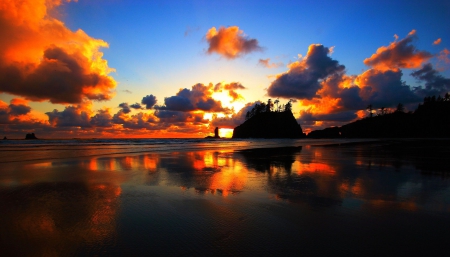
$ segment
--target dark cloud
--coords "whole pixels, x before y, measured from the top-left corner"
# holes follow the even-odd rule
[[[345,88],[341,90],[339,96],[341,99],[342,107],[347,110],[358,110],[365,109],[368,104],[361,98],[360,94],[361,90],[359,87],[354,86],[349,88]],[[396,103],[391,103],[394,104]]]
[[[130,107],[134,109],[142,109],[142,106],[138,103],[133,103],[135,104],[131,104]]]
[[[14,124],[22,122],[29,123],[32,118],[27,116],[31,112],[31,107],[29,106],[28,105],[26,100],[16,98],[11,100],[9,105],[4,102],[0,100],[0,124]]]
[[[96,127],[111,127],[113,123],[112,122],[112,117],[108,110],[99,110],[95,116],[91,117],[90,122],[90,124]]]
[[[139,114],[133,115],[123,123],[123,128],[130,129],[145,129],[149,130],[160,129],[160,128],[157,123],[156,125],[154,122],[155,121],[153,115],[140,112]]]
[[[268,95],[274,97],[278,97],[304,99],[310,99],[317,96],[317,92],[321,87],[320,81],[333,74],[344,72],[345,66],[339,64],[338,61],[331,59],[328,55],[330,52],[329,48],[325,47],[322,45],[314,44],[309,47],[307,55],[304,59],[298,61],[291,64],[288,71],[278,76],[275,81],[272,82],[268,89]]]
[[[420,96],[425,97],[423,96],[443,95],[448,92],[450,92],[450,79],[446,78],[439,74],[438,70],[433,69],[432,65],[430,63],[426,64],[419,70],[414,71],[411,75],[418,80],[425,82],[425,87],[419,87],[414,89]]]
[[[131,112],[130,105],[129,107],[128,103],[123,103],[119,104],[119,106],[120,107],[122,112],[126,114]]]
[[[25,115],[31,111],[31,107],[30,107],[26,105],[20,104],[16,105],[14,104],[10,104],[9,107],[9,114],[13,116]]]
[[[203,119],[203,114],[201,113],[194,113],[181,111],[165,110],[158,110],[155,112],[155,116],[158,117],[161,123],[170,124],[175,124],[175,123],[179,125],[184,126],[186,122],[194,123],[199,124],[203,124],[208,123],[208,120]]]
[[[151,94],[152,95],[148,95],[144,97],[143,96],[141,103],[146,105],[146,109],[151,109],[157,102],[157,101],[156,97]]]
[[[411,88],[402,81],[402,71],[400,70],[395,71],[391,70],[383,71],[371,69],[358,76],[355,82],[360,88],[359,94],[365,105],[371,104],[375,107],[388,107],[395,106],[399,103],[407,104],[408,103],[416,103],[421,101],[421,97],[417,96],[411,89]]]
[[[206,39],[209,45],[207,52],[209,54],[216,53],[225,57],[225,58],[232,59],[236,58],[254,51],[261,51],[262,49],[256,39],[250,39],[244,35],[243,31],[236,26],[232,26],[227,28],[221,26],[218,30],[214,27],[209,30],[206,35]]]
[[[165,105],[163,106],[155,106],[156,109],[163,110],[175,111],[188,112],[198,110],[209,112],[229,112],[231,111],[227,108],[222,107],[221,101],[214,100],[212,97],[213,89],[213,84],[206,86],[200,83],[192,86],[192,91],[186,88],[178,90],[180,91],[174,96],[168,97],[164,99]]]
[[[55,109],[51,112],[47,112],[46,114],[49,118],[49,122],[54,126],[59,127],[91,127],[90,118],[88,113],[80,107],[68,106],[61,112]]]
[[[371,57],[364,60],[364,64],[365,64],[374,68],[384,70],[404,68],[416,68],[421,67],[422,63],[434,56],[426,51],[420,51],[412,44],[417,38],[414,29],[402,40],[393,42],[387,47],[383,46],[377,49],[376,53],[371,56]]]
[[[165,108],[164,106],[158,107],[161,109],[176,111],[188,112],[191,111],[195,110],[194,106],[191,102],[191,100],[183,96],[179,96],[178,95],[174,96],[168,97],[164,99],[165,104]],[[185,89],[183,90],[187,90],[189,89]]]

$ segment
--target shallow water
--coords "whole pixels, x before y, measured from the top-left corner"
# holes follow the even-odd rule
[[[441,255],[446,248],[450,230],[450,181],[446,172],[441,170],[432,156],[393,155],[382,143],[330,146],[311,146],[296,142],[288,142],[281,148],[241,150],[252,145],[247,141],[232,148],[212,144],[207,147],[123,153],[106,154],[87,145],[85,151],[93,151],[85,155],[62,155],[57,158],[30,158],[26,161],[8,161],[1,163],[0,180],[0,252],[2,256],[62,256],[103,255],[112,256],[163,255],[167,256],[224,255],[323,255]],[[272,141],[258,141],[257,147],[270,146]],[[448,147],[440,150],[448,152]]]

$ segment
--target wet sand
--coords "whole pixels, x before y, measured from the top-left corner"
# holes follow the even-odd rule
[[[386,140],[368,143],[348,144],[340,143],[328,146],[288,146],[279,148],[237,149],[233,150],[220,148],[165,152],[146,152],[2,163],[0,178],[0,250],[6,256],[74,256],[95,255],[118,256],[156,255],[175,256],[232,255],[236,256],[249,255],[271,256],[280,254],[317,256],[330,255],[440,255],[445,252],[450,226],[450,180],[445,158],[450,153],[449,140]]]

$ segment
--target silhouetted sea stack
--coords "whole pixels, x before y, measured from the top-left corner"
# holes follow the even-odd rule
[[[4,136],[3,140],[7,140],[7,138],[8,137]]]
[[[214,131],[214,135],[215,133],[214,137],[212,136],[211,136],[204,137],[209,139],[214,138],[219,138],[220,139],[219,133],[219,129],[217,126]]]
[[[29,133],[28,135],[27,133],[25,139],[37,139],[34,133]]]
[[[247,120],[242,124],[234,128],[233,134],[233,138],[301,138],[305,137],[302,131],[301,127],[297,122],[291,111],[286,111],[282,112],[263,112],[253,116]]]

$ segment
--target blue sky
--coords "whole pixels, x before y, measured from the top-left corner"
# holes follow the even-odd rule
[[[450,28],[445,24],[450,24],[450,4],[446,1],[313,1],[244,1],[167,1],[79,1],[65,6],[63,20],[71,30],[81,29],[93,37],[102,39],[109,43],[109,49],[104,49],[104,57],[117,72],[113,75],[119,82],[118,89],[128,89],[134,93],[142,90],[159,91],[168,88],[190,87],[194,83],[215,83],[223,80],[232,81],[247,81],[255,86],[268,86],[270,82],[265,76],[286,71],[286,67],[268,70],[256,65],[259,58],[267,58],[276,59],[286,64],[290,61],[295,61],[297,54],[305,55],[310,44],[317,43],[330,47],[335,46],[333,58],[345,65],[349,74],[358,74],[367,67],[362,60],[371,56],[379,46],[387,45],[394,40],[394,33],[402,38],[412,30],[416,30],[419,38],[416,43],[417,48],[435,53],[449,45],[450,39]],[[220,26],[237,26],[251,38],[256,38],[264,50],[237,60],[225,60],[219,56],[204,54],[207,47],[204,37],[208,28]],[[443,43],[436,47],[431,43],[439,37]]]

